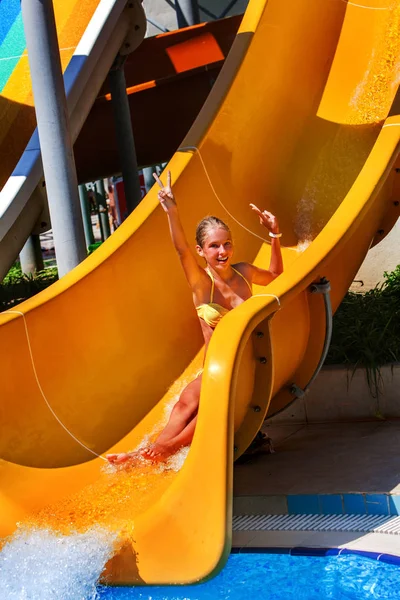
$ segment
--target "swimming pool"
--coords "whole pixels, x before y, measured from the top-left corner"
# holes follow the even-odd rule
[[[400,564],[392,564],[378,560],[370,553],[343,553],[339,555],[337,550],[320,551],[321,556],[310,556],[275,553],[243,553],[231,555],[225,568],[218,576],[208,582],[194,586],[173,587],[99,588],[99,599],[104,600],[247,600],[253,599],[278,600],[371,600],[400,599]],[[386,560],[392,560],[387,555]]]

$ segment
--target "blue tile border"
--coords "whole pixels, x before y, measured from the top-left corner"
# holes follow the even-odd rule
[[[343,496],[340,494],[334,494],[324,495],[326,494],[317,496],[319,499],[320,513],[325,514],[337,514],[335,515],[343,514],[344,510],[344,505]]]
[[[294,547],[290,549],[290,555],[297,556],[323,556],[338,555],[341,549],[335,548],[311,547]]]
[[[343,494],[344,512],[346,514],[366,514],[367,512],[364,495],[360,494],[352,493],[354,494]]]
[[[352,493],[312,494],[296,494],[278,495],[274,494],[262,496],[257,496],[258,501],[263,499],[265,500],[264,507],[259,501],[258,505],[261,509],[261,514],[266,514],[267,504],[271,511],[272,512],[267,514],[312,515],[371,515],[394,516],[400,516],[400,494],[383,493],[351,492]],[[237,499],[242,499],[249,498],[248,496],[237,496]],[[279,509],[277,512],[277,501],[279,505]],[[271,505],[267,503],[271,498]],[[250,513],[254,510],[253,506]]]
[[[375,552],[371,551],[366,551],[354,549],[342,548],[339,553],[341,555],[350,555],[348,554],[356,555],[360,555],[373,559],[377,560],[378,558],[382,553]]]
[[[349,493],[337,494],[295,494],[286,496],[288,510],[288,514],[330,514],[334,515],[345,514],[359,514],[396,516],[400,515],[400,495],[392,495],[388,493],[377,494],[365,493]]]
[[[330,556],[353,555],[358,555],[383,562],[395,565],[400,567],[400,556],[360,550],[344,548],[302,547],[283,548],[279,547],[265,547],[263,548],[247,546],[240,548],[232,548],[231,553],[236,554],[244,553],[249,554],[289,554],[293,556],[308,556],[323,557]]]
[[[365,499],[367,511],[367,514],[376,515],[385,515],[389,516],[389,508],[388,495],[384,494],[365,494]]]
[[[315,495],[287,495],[288,514],[320,514],[319,496]]]
[[[400,566],[400,557],[395,555],[386,554],[382,554],[377,557],[379,561]]]

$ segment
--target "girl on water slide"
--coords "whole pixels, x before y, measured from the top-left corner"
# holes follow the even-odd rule
[[[161,189],[157,194],[162,207],[167,214],[172,242],[179,256],[184,272],[192,291],[193,300],[200,322],[205,342],[206,349],[215,328],[225,314],[252,296],[252,284],[265,286],[283,272],[283,265],[280,247],[280,233],[277,218],[266,210],[262,211],[253,204],[249,206],[258,216],[261,224],[267,229],[271,238],[271,258],[268,271],[245,262],[232,263],[234,247],[231,233],[228,226],[219,218],[212,216],[206,217],[198,224],[196,232],[196,251],[206,262],[205,268],[199,266],[195,255],[186,238],[180,219],[177,204],[172,190],[171,175],[169,171],[165,187],[157,174],[153,175]],[[201,372],[192,382],[187,385],[173,409],[167,424],[154,443],[139,452],[143,457],[153,462],[162,462],[181,448],[190,445],[195,431],[199,402],[202,377]],[[124,463],[137,457],[137,452],[106,455],[112,464]]]

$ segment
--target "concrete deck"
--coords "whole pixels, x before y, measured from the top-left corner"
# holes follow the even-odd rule
[[[400,494],[400,420],[397,421],[376,421],[356,423],[270,425],[263,429],[274,441],[275,454],[260,455],[253,458],[247,463],[234,466],[234,496],[282,495],[293,494],[379,493]]]
[[[247,463],[234,466],[234,515],[291,514],[340,514],[389,515],[400,515],[400,459],[399,454],[400,420],[325,424],[271,424],[263,429],[274,441],[275,453],[255,456]],[[384,553],[400,556],[400,535],[385,533],[350,531],[259,531],[255,530],[233,531],[233,547],[238,548],[252,548],[335,547]],[[359,511],[360,500],[363,507]]]

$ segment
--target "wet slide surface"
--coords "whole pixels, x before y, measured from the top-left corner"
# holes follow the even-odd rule
[[[93,454],[133,449],[147,442],[160,429],[179,393],[201,368],[203,360],[201,332],[181,268],[170,242],[166,219],[153,188],[135,212],[99,250],[54,286],[20,306],[26,321],[18,314],[0,315],[0,361],[3,371],[0,415],[1,535],[12,534],[17,522],[26,521],[54,531],[88,534],[97,523],[115,544],[105,558],[110,583],[189,583],[206,577],[222,568],[230,549],[233,459],[246,449],[265,417],[292,402],[291,383],[305,387],[319,360],[325,336],[325,318],[322,298],[310,292],[310,285],[324,276],[331,281],[333,309],[338,306],[374,238],[377,228],[391,207],[400,129],[397,100],[400,3],[366,0],[362,6],[337,0],[251,1],[229,55],[207,101],[181,147],[169,164],[187,237],[204,214],[216,214],[228,222],[235,238],[237,259],[268,266],[271,249],[248,207],[250,200],[276,213],[281,224],[285,272],[266,288],[257,288],[253,297],[228,314],[214,331],[205,362],[199,414],[195,437],[185,460],[185,451],[165,468],[142,464],[128,472],[109,472]],[[74,440],[49,410],[49,404],[63,425],[81,442]],[[38,388],[31,357],[45,397]],[[44,332],[52,331],[51,343]]]

